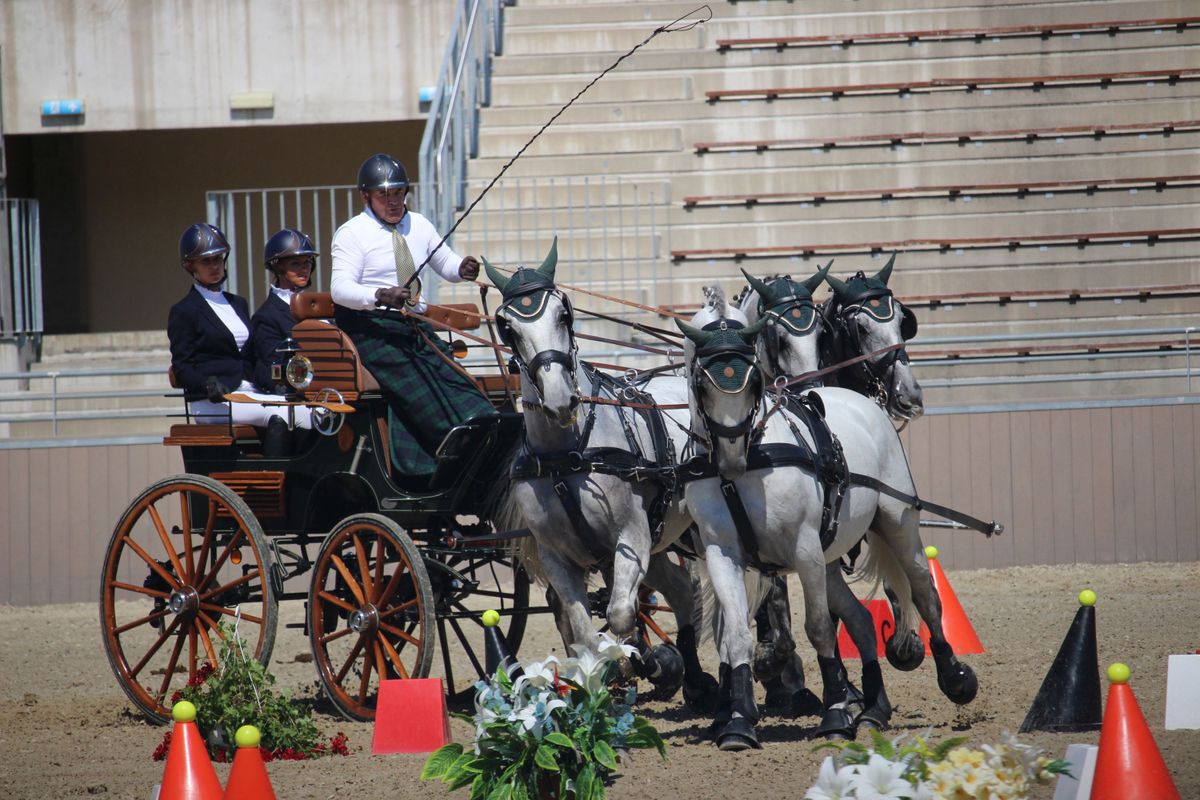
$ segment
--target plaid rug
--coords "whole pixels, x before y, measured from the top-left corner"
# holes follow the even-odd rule
[[[450,349],[427,323],[378,316],[337,308],[336,322],[354,342],[364,364],[377,380],[389,404],[389,423],[393,469],[407,476],[431,475],[436,464],[435,453],[445,436],[453,427],[472,418],[496,413],[488,399],[466,378],[443,361],[422,338],[416,329],[419,325],[431,341],[449,357]]]

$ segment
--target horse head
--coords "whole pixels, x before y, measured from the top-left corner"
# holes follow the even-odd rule
[[[763,374],[756,355],[755,339],[768,321],[764,318],[749,326],[741,311],[726,305],[723,291],[709,290],[708,303],[694,316],[691,324],[676,320],[677,325],[687,338],[685,349],[688,358],[689,392],[694,411],[693,419],[701,422],[719,473],[725,480],[735,480],[744,474],[755,414],[760,404],[765,386]]]
[[[882,270],[871,277],[859,272],[844,282],[832,276],[826,278],[834,294],[825,312],[835,344],[828,358],[839,361],[870,353],[878,354],[845,369],[839,381],[844,386],[878,398],[894,418],[912,420],[923,413],[922,390],[913,373],[903,344],[917,334],[917,320],[912,311],[896,300],[887,284],[895,261],[894,253]],[[896,348],[881,353],[885,348]]]
[[[554,278],[557,256],[557,236],[542,264],[535,270],[519,267],[514,275],[507,277],[484,259],[486,274],[502,293],[503,301],[496,311],[495,318],[500,337],[513,353],[510,369],[515,368],[522,376],[523,399],[527,407],[538,409],[556,425],[565,428],[574,423],[581,400],[576,377],[577,346],[573,331],[573,311],[568,297],[556,288]]]
[[[802,283],[792,280],[790,276],[776,276],[763,281],[742,270],[753,291],[746,293],[739,307],[751,324],[764,317],[768,323],[758,339],[758,354],[767,380],[773,380],[779,377],[794,377],[818,371],[820,364],[819,337],[823,327],[823,319],[813,300],[813,293],[825,279],[833,260]]]

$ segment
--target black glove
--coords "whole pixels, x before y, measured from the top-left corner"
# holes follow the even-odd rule
[[[209,401],[215,403],[222,403],[226,402],[224,395],[229,392],[228,388],[215,376],[209,376],[206,382],[205,390]]]

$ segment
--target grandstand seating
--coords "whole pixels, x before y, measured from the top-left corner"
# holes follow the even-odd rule
[[[1200,80],[1200,69],[1179,68],[1173,69],[1046,75],[998,75],[889,82],[737,89],[709,90],[704,94],[710,103],[722,101],[751,99],[769,101],[790,97],[826,97],[835,98],[879,94],[909,94],[954,91],[972,92],[983,89],[1030,89],[1036,91],[1052,87],[1094,86],[1103,88],[1117,83],[1149,83],[1164,81],[1172,85],[1182,81]]]
[[[1159,19],[1093,21],[946,29],[931,29],[888,32],[861,32],[808,36],[784,36],[718,39],[715,46],[719,53],[737,49],[758,49],[766,47],[781,50],[791,47],[803,47],[837,45],[847,47],[856,44],[964,40],[982,41],[988,39],[1032,36],[1047,39],[1053,36],[1085,33],[1114,35],[1118,33],[1137,30],[1184,29],[1200,24],[1200,17],[1190,16]]]
[[[1060,139],[1072,137],[1086,137],[1099,140],[1104,137],[1155,134],[1169,136],[1176,133],[1200,131],[1200,120],[1177,120],[1158,122],[1153,121],[1116,124],[1061,126],[1063,127],[937,132],[915,131],[879,134],[800,139],[751,140],[716,142],[697,142],[694,146],[696,154],[747,151],[761,152],[774,149],[809,148],[833,149],[839,147],[896,147],[904,145],[954,144],[960,145],[978,142],[1011,141],[1033,142],[1039,139]]]

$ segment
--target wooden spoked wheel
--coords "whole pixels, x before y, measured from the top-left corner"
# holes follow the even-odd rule
[[[373,721],[381,680],[427,677],[433,657],[434,605],[429,579],[420,551],[400,526],[380,514],[360,514],[343,519],[324,540],[316,561],[308,598],[307,621],[313,655],[324,690],[338,710],[352,720]]]
[[[453,699],[473,692],[474,682],[487,677],[482,614],[488,609],[496,610],[502,618],[499,627],[510,652],[520,660],[519,650],[527,624],[531,580],[513,555],[494,548],[473,549],[468,546],[461,550],[425,549],[426,568],[431,578],[436,611],[438,638],[441,649],[443,674],[447,691]]]
[[[247,656],[267,665],[274,644],[278,606],[270,585],[271,560],[260,525],[244,501],[224,484],[201,475],[179,475],[155,483],[134,500],[117,523],[104,558],[100,604],[100,620],[107,657],[125,693],[144,713],[162,723],[169,722],[175,694],[195,678],[206,662],[218,668],[219,636],[216,625],[223,620],[245,645]]]

